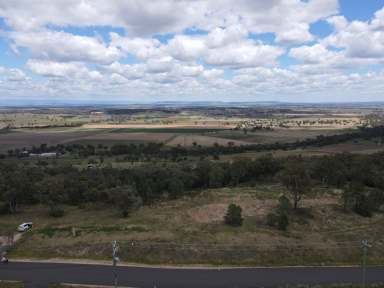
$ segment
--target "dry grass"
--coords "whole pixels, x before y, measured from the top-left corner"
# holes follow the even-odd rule
[[[378,213],[372,218],[364,218],[352,213],[344,213],[340,207],[337,192],[325,190],[318,194],[304,199],[302,205],[305,209],[290,216],[291,223],[287,232],[282,232],[266,225],[266,215],[273,210],[277,203],[277,196],[285,190],[279,186],[267,186],[205,190],[198,196],[192,198],[188,197],[179,200],[165,201],[152,206],[146,206],[135,212],[128,218],[120,218],[117,210],[106,207],[92,206],[81,209],[74,207],[67,207],[65,217],[57,219],[48,217],[46,209],[35,207],[26,207],[23,213],[11,216],[0,216],[0,227],[5,224],[15,227],[22,221],[33,221],[35,225],[34,230],[27,234],[13,254],[25,257],[71,257],[104,259],[109,257],[111,240],[118,240],[122,245],[122,260],[155,263],[190,263],[255,264],[263,265],[282,264],[356,263],[360,256],[360,246],[351,246],[349,250],[345,250],[345,245],[357,245],[363,237],[375,241],[375,247],[378,251],[370,261],[382,261],[384,249],[381,237],[384,232],[384,215]],[[244,223],[242,227],[232,228],[224,225],[223,219],[228,203],[236,203],[243,208]],[[78,236],[73,238],[72,227],[77,228]],[[326,247],[331,250],[324,253]],[[348,244],[340,246],[340,242]]]

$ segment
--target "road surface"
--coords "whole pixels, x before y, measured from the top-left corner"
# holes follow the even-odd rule
[[[123,286],[145,288],[173,288],[236,287],[270,287],[288,284],[319,284],[344,282],[353,283],[359,283],[362,278],[362,268],[346,267],[318,267],[256,268],[213,269],[193,268],[189,269],[163,268],[125,267],[121,266],[117,268],[119,285]],[[113,285],[113,270],[112,266],[98,265],[76,264],[40,263],[13,262],[7,265],[3,264],[0,267],[0,280],[19,280],[24,281],[27,287],[47,287],[49,283],[71,283]],[[384,267],[373,267],[367,269],[367,282],[384,282]]]

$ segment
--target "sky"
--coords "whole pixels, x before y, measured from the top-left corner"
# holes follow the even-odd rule
[[[154,1],[128,0],[0,0],[0,105],[17,105],[64,103],[116,103],[172,101],[236,101],[329,102],[351,102],[384,101],[384,0],[158,0]]]

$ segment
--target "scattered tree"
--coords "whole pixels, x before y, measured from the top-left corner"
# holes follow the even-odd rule
[[[225,222],[227,225],[234,226],[241,226],[243,222],[242,213],[242,208],[239,206],[234,204],[230,204],[228,207],[226,215],[224,217]]]
[[[283,183],[286,187],[292,196],[294,209],[298,209],[298,205],[302,198],[310,189],[310,179],[309,174],[304,164],[304,162],[301,156],[289,158],[285,166],[285,168],[281,174],[281,179]]]

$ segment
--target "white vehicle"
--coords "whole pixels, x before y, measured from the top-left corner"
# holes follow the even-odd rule
[[[33,224],[32,222],[25,222],[27,223],[23,223],[18,226],[17,231],[22,232],[24,232],[32,228]]]

